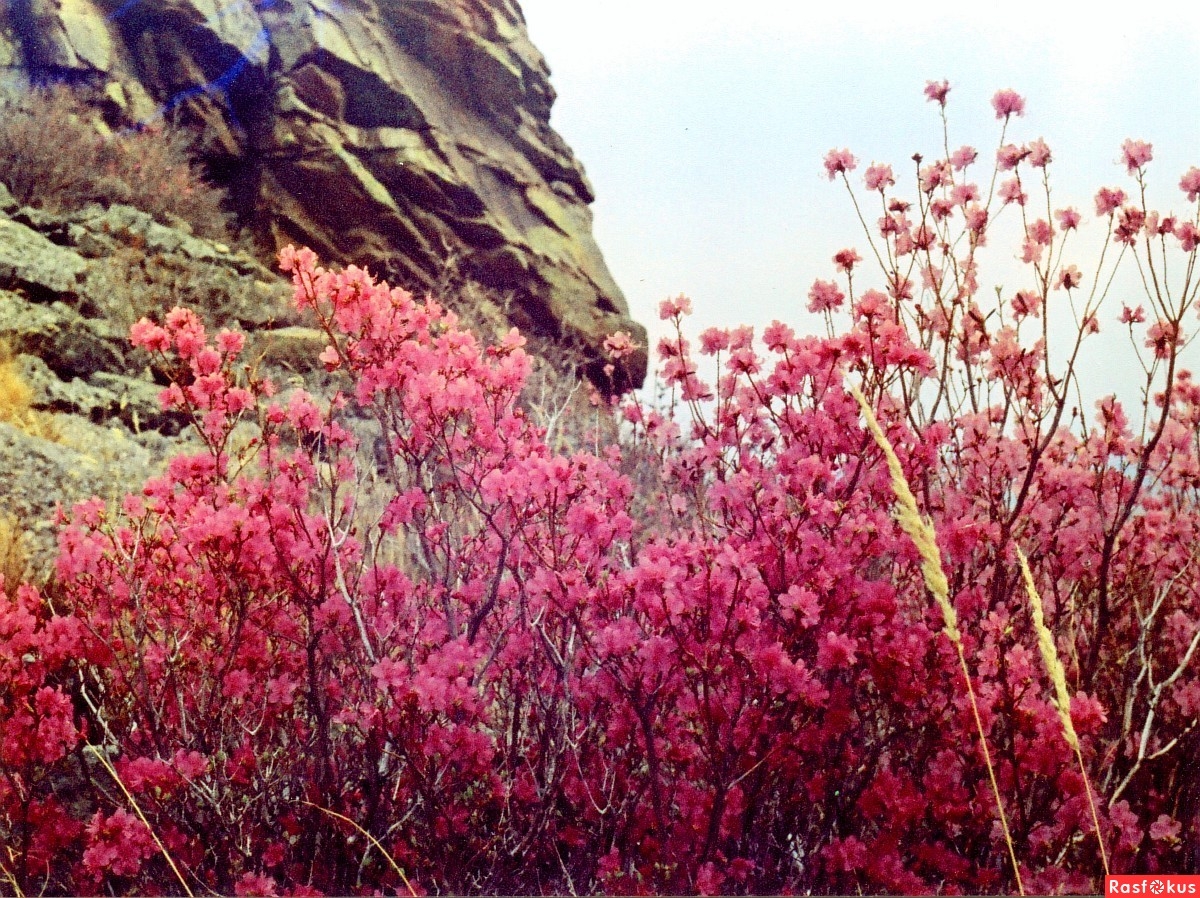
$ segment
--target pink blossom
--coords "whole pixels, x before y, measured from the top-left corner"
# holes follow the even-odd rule
[[[605,337],[603,345],[609,356],[614,359],[620,359],[631,354],[641,347],[632,338],[628,332],[618,331]]]
[[[1002,146],[998,149],[997,154],[998,170],[1003,171],[1011,170],[1014,168],[1030,154],[1030,149],[1025,146],[1021,146],[1009,143]]]
[[[1045,247],[1041,244],[1034,240],[1030,239],[1024,242],[1022,246],[1022,261],[1028,264],[1039,264],[1041,260]]]
[[[955,170],[962,170],[977,160],[977,151],[972,146],[962,146],[951,155],[949,161]]]
[[[1041,297],[1036,293],[1032,291],[1018,291],[1012,301],[1012,307],[1015,315],[1019,318],[1030,316],[1037,316],[1041,307]]]
[[[947,183],[952,183],[952,172],[948,163],[944,162],[933,163],[920,169],[918,178],[921,191],[927,194],[931,193],[937,188]]]
[[[840,308],[845,299],[845,295],[839,290],[836,284],[830,281],[815,280],[809,292],[809,301],[808,308],[810,312],[818,313],[833,310]]]
[[[862,261],[861,256],[853,248],[846,248],[835,254],[833,260],[838,269],[847,274],[851,273],[852,269],[858,262]]]
[[[838,174],[846,174],[854,170],[857,165],[857,160],[848,149],[837,150],[832,148],[824,158],[824,167],[830,180],[834,180]]]
[[[929,208],[930,214],[935,221],[941,221],[947,218],[953,213],[954,205],[950,200],[942,198],[938,198],[931,201]]]
[[[957,184],[950,192],[950,198],[953,203],[957,205],[964,206],[974,201],[979,199],[979,193],[977,185],[971,183]]]
[[[130,340],[132,344],[146,349],[150,351],[165,352],[170,348],[170,338],[166,330],[152,322],[148,318],[144,317],[130,327]]]
[[[711,355],[729,348],[730,342],[729,330],[722,328],[707,328],[700,335],[701,352],[706,355]]]
[[[1070,290],[1078,287],[1082,282],[1082,276],[1077,266],[1073,265],[1064,266],[1060,271],[1056,283],[1056,288],[1063,288]]]
[[[1068,231],[1077,229],[1081,221],[1081,217],[1078,211],[1073,208],[1067,208],[1056,210],[1054,214],[1061,230]]]
[[[678,317],[690,315],[692,312],[692,307],[691,300],[682,294],[672,299],[664,300],[660,303],[659,312],[660,319],[665,320],[671,320]]]
[[[1103,216],[1111,215],[1126,201],[1126,193],[1118,188],[1101,188],[1097,193],[1095,199],[1096,210],[1098,215]]]
[[[1028,226],[1027,233],[1028,238],[1041,245],[1049,245],[1053,236],[1053,230],[1049,223],[1043,219],[1037,219]]]
[[[1012,115],[1023,115],[1026,101],[1011,89],[1002,89],[993,96],[991,102],[996,114],[997,119],[1006,119]]]
[[[1132,310],[1128,305],[1123,305],[1119,321],[1125,324],[1137,324],[1144,323],[1146,319],[1145,309],[1141,304]]]
[[[978,205],[971,205],[964,211],[967,227],[974,232],[981,232],[986,226],[989,219],[989,215],[988,211],[985,207]]]
[[[1027,200],[1027,196],[1022,190],[1019,178],[1014,177],[1003,182],[1000,187],[998,194],[1000,198],[1005,204],[1014,203],[1020,206],[1024,206]]]
[[[341,359],[339,354],[337,348],[332,345],[327,345],[318,356],[318,360],[323,364],[326,370],[331,372],[338,369],[341,364]]]
[[[775,352],[785,351],[795,340],[795,333],[791,327],[779,321],[773,321],[763,330],[763,341],[767,348]]]
[[[1154,351],[1156,357],[1162,359],[1168,358],[1171,354],[1182,343],[1181,331],[1178,325],[1168,320],[1160,319],[1153,324],[1147,329],[1145,345]]]
[[[233,357],[240,354],[245,344],[245,335],[239,332],[227,329],[223,329],[218,332],[216,340],[218,349],[227,357]]]
[[[1180,242],[1182,250],[1189,253],[1195,250],[1200,241],[1200,231],[1192,221],[1185,221],[1177,225],[1174,231],[1174,235]]]
[[[1040,136],[1028,145],[1029,153],[1028,157],[1031,167],[1044,169],[1052,160],[1051,150]]]
[[[865,184],[868,190],[877,190],[882,191],[896,183],[891,166],[886,164],[871,164],[866,170],[864,177]],[[828,160],[826,164],[828,170]]]
[[[1146,217],[1142,210],[1134,206],[1127,206],[1122,208],[1118,216],[1117,226],[1114,230],[1115,239],[1119,242],[1131,245],[1136,241],[1144,226]]]
[[[1186,194],[1189,201],[1196,201],[1200,194],[1200,168],[1193,166],[1183,175],[1179,184],[1180,189]]]
[[[1165,814],[1160,814],[1150,828],[1150,835],[1152,840],[1173,843],[1178,842],[1182,827],[1180,822]]]
[[[930,80],[925,85],[924,92],[928,101],[935,102],[944,107],[946,104],[948,92],[950,91],[951,87],[947,79],[939,82]]]
[[[1133,175],[1152,160],[1152,145],[1145,141],[1126,139],[1122,145],[1122,157],[1129,174]]]

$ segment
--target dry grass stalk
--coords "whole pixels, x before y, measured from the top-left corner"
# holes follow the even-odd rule
[[[1014,546],[1030,602],[1032,616],[1040,653],[1055,690],[1055,703],[1066,741],[1075,753],[1086,791],[1104,869],[1106,876],[1110,874],[1109,866],[1092,790],[1082,755],[1080,743],[1070,713],[1070,699],[1063,666],[1058,656],[1053,635],[1045,622],[1042,601],[1033,579],[1026,556],[1019,546]]]
[[[89,748],[116,782],[141,821],[147,828],[163,856],[174,873],[188,898],[195,898],[186,881],[159,837],[149,823],[138,804],[121,779],[113,766],[100,750],[95,745],[88,745]]]
[[[957,652],[1007,847],[1016,884],[1021,895],[1025,893],[1014,846],[969,672],[955,610],[950,601],[948,584],[936,542],[936,533],[930,521],[922,517],[895,451],[862,393],[851,383],[848,388],[862,410],[868,430],[885,456],[897,501],[894,511],[898,523],[915,545],[922,559],[922,571],[925,583],[942,612],[944,630]]]
[[[348,823],[369,840],[380,852],[400,878],[411,895],[416,898],[417,894],[413,888],[403,870],[379,841],[370,833],[349,817],[308,801],[301,801],[305,804],[344,822]]]
[[[16,898],[26,898],[15,875],[2,863],[0,863],[0,879],[8,883],[11,887]],[[16,855],[11,847],[5,845],[5,849],[9,857],[9,861],[15,865],[17,861]]]
[[[19,587],[27,578],[29,567],[29,548],[25,530],[15,516],[10,514],[0,514],[0,575],[3,579],[3,591],[11,597],[15,595]]]

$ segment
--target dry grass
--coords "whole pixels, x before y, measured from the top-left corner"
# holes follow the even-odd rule
[[[224,211],[225,192],[205,181],[189,154],[189,142],[183,133],[158,127],[114,132],[81,94],[63,86],[15,93],[0,100],[0,174],[18,203],[58,213],[77,211],[90,203],[132,205],[170,225],[184,222],[199,236],[220,240],[230,239],[231,216]]]
[[[1016,551],[1030,605],[1040,653],[1055,690],[1055,703],[1066,741],[1074,751],[1086,790],[1090,810],[1106,876],[1110,873],[1106,850],[1098,818],[1093,792],[1083,759],[1080,743],[1074,727],[1070,711],[1070,698],[1067,686],[1064,667],[1059,659],[1053,635],[1045,622],[1041,596],[1035,585],[1027,559],[1018,545]]]
[[[3,590],[10,598],[14,596],[19,586],[27,580],[30,566],[29,542],[25,529],[13,514],[1,514],[0,519],[0,575],[3,579]]]
[[[1025,893],[1013,842],[971,679],[955,611],[949,597],[948,581],[943,568],[932,522],[922,516],[894,449],[878,422],[868,402],[859,389],[851,384],[848,389],[860,406],[869,431],[886,458],[896,499],[895,514],[898,523],[915,545],[922,559],[922,571],[925,583],[942,612],[945,633],[956,649],[974,718],[981,748],[987,768],[1018,891],[1021,895]]]
[[[190,898],[194,898],[194,894],[160,838],[148,821],[137,802],[124,783],[111,763],[99,748],[89,743],[88,747],[115,781],[141,821],[146,827],[160,851],[181,885],[186,895]]]
[[[23,379],[9,346],[0,341],[0,422],[8,423],[29,435],[57,443],[62,437],[53,415],[33,408],[33,390]]]

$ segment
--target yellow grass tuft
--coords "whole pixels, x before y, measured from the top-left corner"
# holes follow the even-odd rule
[[[32,408],[33,391],[22,377],[9,348],[6,344],[0,342],[0,422],[8,423],[30,435],[52,441],[59,440],[59,434],[51,416]]]
[[[18,588],[26,579],[29,567],[29,552],[25,531],[16,517],[10,514],[0,514],[0,575],[3,579],[3,590],[10,596],[15,595]]]
[[[957,652],[990,780],[1016,883],[1020,894],[1025,894],[1013,843],[968,668],[955,610],[950,601],[948,584],[936,542],[936,532],[931,522],[922,516],[895,451],[862,393],[851,383],[848,388],[862,410],[868,430],[886,458],[896,499],[895,516],[900,526],[913,542],[922,558],[922,572],[925,583],[942,613],[944,630]]]
[[[1021,569],[1026,591],[1030,601],[1032,616],[1040,653],[1055,690],[1055,703],[1067,743],[1074,750],[1085,787],[1106,876],[1110,871],[1091,786],[1082,756],[1080,744],[1070,713],[1070,700],[1064,668],[1058,656],[1053,635],[1045,622],[1042,600],[1033,580],[1026,556],[1019,546],[1014,546]]]

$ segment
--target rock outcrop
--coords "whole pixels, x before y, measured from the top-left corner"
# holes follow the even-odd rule
[[[516,0],[13,0],[0,6],[0,78],[66,81],[97,87],[131,121],[148,121],[164,113],[196,133],[198,150],[213,176],[229,187],[239,216],[270,249],[288,242],[308,244],[326,260],[364,265],[417,291],[439,282],[450,264],[483,286],[513,295],[516,323],[580,348],[598,372],[605,336],[622,329],[644,344],[644,330],[634,322],[591,234],[592,190],[579,162],[548,123],[553,96],[547,64],[529,40]],[[641,383],[647,364],[643,351],[623,361],[618,386]]]
[[[198,306],[212,325],[241,327],[250,335],[248,358],[281,384],[319,368],[314,355],[324,343],[321,333],[303,326],[291,303],[291,284],[250,257],[221,244],[160,225],[143,212],[127,206],[91,207],[60,216],[18,206],[0,184],[0,535],[10,515],[18,520],[36,571],[45,574],[54,555],[54,511],[96,495],[109,501],[137,488],[170,456],[195,446],[195,436],[182,414],[164,411],[158,398],[166,379],[149,367],[149,355],[129,346],[129,325],[147,312],[158,316],[176,302]]]

